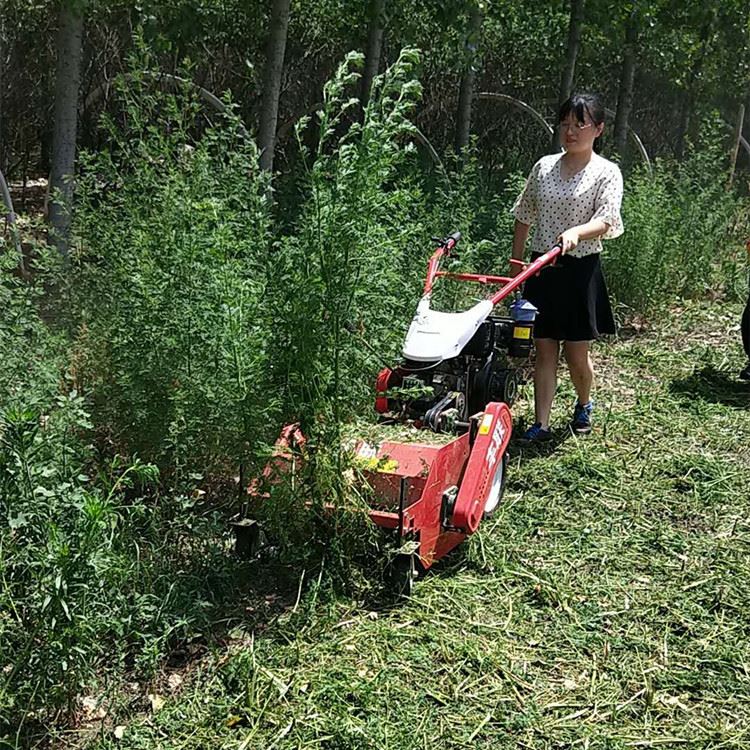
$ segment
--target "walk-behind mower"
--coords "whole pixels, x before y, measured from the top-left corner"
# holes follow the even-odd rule
[[[516,261],[522,268],[515,277],[441,271],[441,262],[452,254],[461,236],[458,232],[438,242],[430,259],[423,294],[403,345],[403,359],[397,367],[383,369],[377,377],[375,407],[383,429],[368,430],[368,437],[353,440],[354,462],[371,489],[370,518],[377,525],[395,534],[396,550],[390,569],[392,582],[401,592],[410,593],[415,580],[471,533],[497,508],[503,493],[508,460],[507,449],[512,430],[511,406],[531,358],[535,308],[517,293],[526,279],[553,264],[562,249],[555,247],[529,265]],[[439,312],[431,308],[433,285],[440,278],[498,287],[490,296],[462,313]],[[265,480],[273,481],[273,474],[295,457],[290,443],[304,441],[298,431],[287,426],[278,441],[274,457],[264,473]],[[494,315],[494,307],[515,295],[506,315]]]

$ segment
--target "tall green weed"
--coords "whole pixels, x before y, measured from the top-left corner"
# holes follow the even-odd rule
[[[620,239],[605,243],[604,263],[609,286],[614,298],[626,310],[643,314],[684,297],[715,299],[736,296],[744,281],[745,261],[742,241],[750,228],[750,207],[746,199],[726,188],[727,175],[723,167],[725,159],[719,147],[709,140],[701,151],[693,151],[684,161],[658,160],[650,172],[641,167],[626,179],[623,206],[625,233]]]
[[[256,148],[234,115],[220,115],[216,123],[205,126],[190,92],[150,94],[147,82],[130,79],[119,84],[120,100],[126,116],[123,124],[107,123],[109,150],[83,156],[75,228],[77,240],[72,288],[78,323],[77,346],[84,388],[94,399],[93,417],[116,446],[176,470],[199,466],[202,470],[235,471],[267,429],[263,418],[275,405],[265,386],[268,362],[267,339],[271,322],[265,302],[269,223],[267,177],[258,170]]]
[[[362,395],[360,374],[366,369],[372,371],[370,341],[386,347],[404,307],[403,290],[414,283],[415,227],[408,217],[420,193],[413,183],[399,181],[399,168],[414,153],[408,139],[414,127],[408,119],[420,90],[413,71],[417,60],[414,50],[405,50],[396,64],[375,81],[372,96],[361,120],[353,116],[359,103],[352,93],[363,56],[351,53],[325,89],[323,109],[318,113],[317,146],[313,152],[301,145],[305,173],[301,198],[303,205],[292,234],[283,238],[275,248],[270,302],[274,309],[274,366],[289,410],[310,424],[327,411],[335,424],[342,418],[354,394]],[[303,121],[298,132],[308,125]]]
[[[233,116],[207,128],[189,94],[152,94],[138,78],[121,88],[123,117],[108,123],[109,151],[83,155],[72,267],[64,267],[37,247],[30,281],[11,273],[19,263],[9,248],[2,254],[0,344],[5,355],[0,362],[0,741],[23,743],[55,716],[68,717],[85,691],[101,692],[126,671],[147,678],[177,643],[205,630],[228,605],[224,594],[236,589],[237,562],[227,555],[227,526],[220,512],[202,503],[194,469],[221,471],[230,485],[239,461],[255,450],[275,400],[264,389],[268,312],[263,307],[268,217],[266,179],[257,169],[257,152]],[[158,461],[166,473],[161,480],[152,461]],[[180,479],[180,491],[165,479]]]

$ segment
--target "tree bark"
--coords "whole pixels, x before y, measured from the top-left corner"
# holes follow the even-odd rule
[[[693,63],[689,72],[687,86],[683,97],[677,136],[675,143],[675,155],[678,160],[684,157],[687,138],[691,123],[691,118],[696,96],[697,83],[702,71],[713,29],[716,14],[714,10],[703,26],[700,39],[700,49],[694,58]]]
[[[5,30],[5,21],[3,16],[0,16],[0,172],[7,171],[6,143],[4,136],[4,118],[5,114],[4,105],[4,74],[6,49]]]
[[[622,70],[620,81],[614,127],[614,134],[615,152],[623,159],[626,149],[630,115],[632,110],[634,81],[636,64],[636,57],[639,29],[639,21],[637,7],[635,5],[628,19],[625,32],[625,45],[623,53]]]
[[[466,65],[461,79],[456,123],[455,144],[456,153],[461,153],[469,143],[471,126],[472,103],[474,92],[474,85],[476,74],[476,65],[478,45],[483,19],[483,15],[479,6],[475,1],[471,6],[467,30],[466,43]]]
[[[369,8],[369,23],[367,44],[364,69],[362,74],[360,100],[364,109],[368,101],[373,80],[379,70],[384,32],[384,20],[386,0],[371,0]]]
[[[733,136],[733,146],[730,159],[730,170],[727,187],[729,189],[732,187],[734,178],[741,137],[743,131],[745,112],[745,108],[744,104],[740,104],[739,110]]]
[[[571,6],[566,53],[564,65],[561,76],[561,81],[558,96],[558,108],[570,97],[572,91],[577,57],[579,50],[584,17],[584,0],[571,0]],[[556,150],[560,148],[559,129],[556,124],[553,145]]]
[[[279,100],[283,70],[290,6],[290,0],[272,0],[270,24],[266,53],[266,60],[263,79],[263,94],[259,125],[259,146],[261,150],[260,163],[261,168],[270,172],[273,168]]]
[[[73,194],[73,178],[75,169],[78,101],[81,63],[83,24],[83,15],[80,5],[62,0],[59,17],[59,26],[56,39],[57,62],[56,69],[53,143],[50,182],[51,199],[49,219],[52,230],[52,241],[63,255],[67,256]]]

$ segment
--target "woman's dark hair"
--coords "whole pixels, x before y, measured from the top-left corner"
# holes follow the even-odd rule
[[[605,118],[605,112],[602,100],[598,94],[584,93],[574,93],[562,105],[559,112],[558,122],[561,122],[573,113],[578,121],[582,123],[585,121],[585,115],[588,114],[591,121],[596,125],[603,123]]]

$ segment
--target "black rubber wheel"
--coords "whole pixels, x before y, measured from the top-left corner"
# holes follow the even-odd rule
[[[507,478],[507,470],[509,461],[509,457],[506,450],[496,467],[491,489],[485,507],[483,514],[484,519],[490,518],[494,514],[501,503]]]
[[[493,377],[492,386],[492,395],[493,399],[505,402],[508,406],[512,406],[516,399],[521,381],[521,374],[517,368],[498,371]]]

